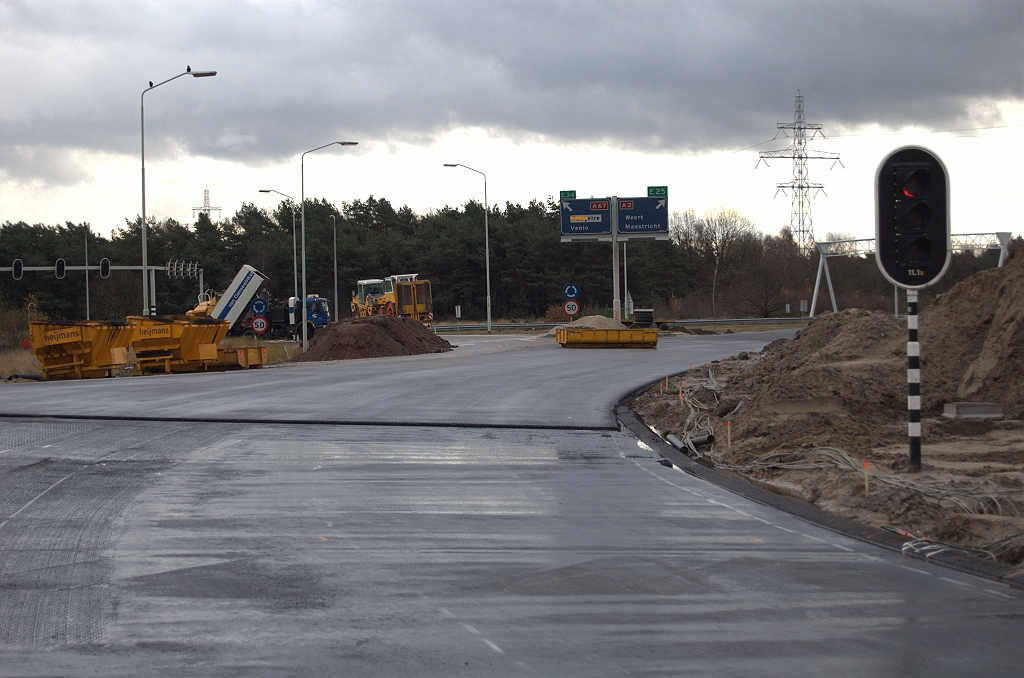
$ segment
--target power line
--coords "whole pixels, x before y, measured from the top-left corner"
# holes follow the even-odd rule
[[[831,139],[861,137],[873,137],[907,135],[922,134],[929,134],[961,132],[1015,128],[1020,127],[1024,127],[1024,124],[1007,125],[961,128],[930,130],[921,130],[902,132],[887,132],[856,134],[842,134],[826,137],[822,135],[825,138]],[[733,153],[738,153],[771,143],[777,140],[777,136],[773,138],[737,150]]]

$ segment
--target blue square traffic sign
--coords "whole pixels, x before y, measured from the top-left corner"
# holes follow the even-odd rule
[[[617,233],[621,236],[648,236],[668,233],[668,214],[667,197],[640,197],[636,198],[618,198],[618,224]]]
[[[568,236],[611,235],[611,202],[610,198],[591,199],[560,200],[561,222],[561,235]]]

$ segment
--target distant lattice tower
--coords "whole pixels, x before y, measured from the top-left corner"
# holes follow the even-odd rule
[[[805,122],[803,97],[798,89],[795,104],[795,114],[793,123],[777,123],[776,140],[780,135],[792,139],[791,145],[785,149],[759,152],[759,165],[762,160],[778,158],[793,158],[793,181],[777,184],[777,196],[779,192],[791,196],[791,218],[790,227],[794,238],[802,253],[810,255],[815,249],[810,200],[819,192],[824,193],[824,185],[809,181],[808,159],[830,159],[842,166],[838,153],[817,151],[808,147],[808,142],[817,137],[825,138],[821,131],[822,125]],[[812,131],[811,137],[806,136],[808,129]],[[810,195],[813,188],[814,196]]]
[[[212,211],[218,212],[217,219],[221,218],[221,207],[212,207],[210,202],[209,190],[207,186],[204,190],[204,204],[200,207],[192,207],[193,215],[193,219],[197,218],[197,213],[202,213],[210,217]]]

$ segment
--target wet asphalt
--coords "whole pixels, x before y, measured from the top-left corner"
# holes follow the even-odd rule
[[[664,338],[657,351],[568,351],[543,340],[467,337],[451,354],[288,367],[241,373],[12,385],[0,390],[0,675],[220,676],[375,675],[387,676],[800,675],[1018,675],[1024,663],[1024,592],[848,539],[658,463],[659,457],[625,431],[615,430],[611,407],[622,394],[661,375],[766,342],[778,335]],[[123,421],[74,418],[140,410],[175,421]],[[526,394],[505,391],[518,382]]]

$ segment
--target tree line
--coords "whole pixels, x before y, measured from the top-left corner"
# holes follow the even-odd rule
[[[769,317],[799,313],[799,300],[810,300],[818,258],[801,254],[789,230],[767,235],[737,211],[720,207],[699,215],[691,210],[671,214],[670,241],[627,243],[625,275],[635,308],[654,308],[657,318]],[[418,214],[406,206],[396,209],[387,199],[370,197],[336,206],[325,200],[308,199],[305,205],[307,292],[333,298],[336,227],[340,317],[347,317],[349,296],[357,280],[411,272],[432,281],[435,315],[441,320],[454,318],[454,306],[460,305],[464,320],[484,319],[486,312],[483,204],[474,202]],[[488,215],[493,316],[507,320],[563,319],[561,288],[570,281],[579,285],[584,313],[611,313],[611,243],[560,243],[558,203],[550,200],[491,207]],[[206,287],[223,291],[242,264],[250,264],[270,277],[266,287],[275,300],[293,295],[293,212],[299,223],[299,206],[285,200],[270,210],[246,202],[232,217],[214,222],[204,213],[191,225],[172,219],[150,220],[146,229],[150,265],[179,260],[199,262]],[[138,217],[107,237],[89,231],[88,224],[49,225],[5,222],[0,228],[0,265],[8,266],[18,257],[28,266],[52,266],[59,256],[70,266],[83,265],[86,239],[91,266],[106,256],[114,266],[141,264],[141,222]],[[49,272],[26,272],[18,282],[8,273],[0,274],[0,308],[19,310],[31,302],[39,315],[55,319],[86,318],[85,275],[71,270],[62,281]],[[892,309],[893,288],[879,274],[873,258],[831,258],[830,265],[840,307]],[[115,271],[105,280],[93,271],[89,278],[89,311],[92,319],[120,319],[142,311],[140,273]],[[172,279],[157,273],[157,312],[178,315],[196,304],[199,281]],[[998,252],[956,254],[949,273],[934,291],[941,292],[970,274],[996,264]],[[818,308],[828,308],[827,292],[821,291]]]

